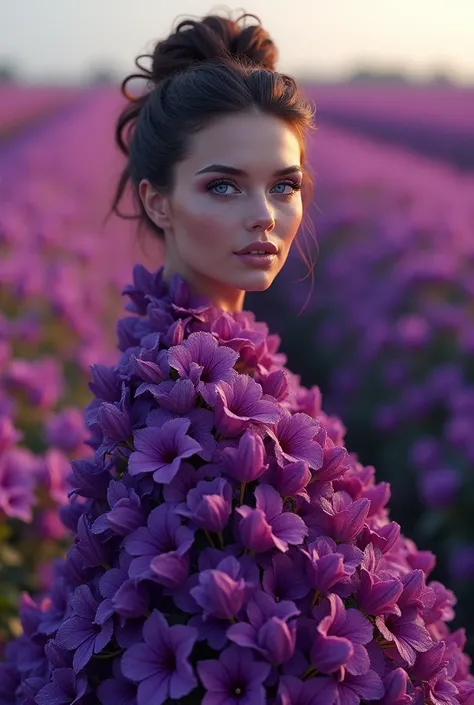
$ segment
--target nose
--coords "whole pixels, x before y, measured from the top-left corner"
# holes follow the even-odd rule
[[[262,230],[266,232],[274,229],[275,225],[275,221],[273,213],[271,209],[266,202],[256,208],[253,214],[248,220],[248,230],[252,231],[256,229]]]

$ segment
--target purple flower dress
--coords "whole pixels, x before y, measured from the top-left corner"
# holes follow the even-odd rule
[[[137,264],[133,284],[125,287],[130,315],[120,320],[117,329],[120,354],[114,367],[92,366],[94,398],[85,411],[93,457],[72,462],[73,491],[61,518],[74,532],[74,541],[64,560],[58,562],[52,591],[36,601],[25,595],[21,605],[22,636],[8,644],[0,672],[0,705],[159,705],[170,702],[210,705],[425,705],[474,704],[474,685],[463,630],[451,631],[447,624],[453,617],[454,593],[429,578],[436,557],[417,548],[388,517],[389,484],[376,482],[374,467],[365,467],[344,446],[345,428],[338,418],[324,414],[318,387],[304,388],[278,351],[279,338],[247,311],[231,314],[193,297],[187,284],[178,275],[165,284],[162,269],[152,273]]]

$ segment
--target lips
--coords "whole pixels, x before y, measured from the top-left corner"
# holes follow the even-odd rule
[[[249,254],[252,252],[261,252],[265,254],[278,254],[278,249],[276,245],[269,241],[254,241],[234,254],[240,255],[245,254]]]

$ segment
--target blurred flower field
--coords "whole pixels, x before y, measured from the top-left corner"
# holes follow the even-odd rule
[[[295,254],[268,293],[248,297],[249,306],[282,336],[282,349],[305,384],[320,386],[326,412],[341,417],[347,429],[348,447],[377,468],[377,478],[392,483],[392,516],[423,549],[434,551],[440,558],[434,575],[456,591],[458,620],[474,639],[474,617],[469,615],[469,596],[474,584],[474,364],[474,177],[465,135],[473,142],[474,92],[464,97],[463,104],[446,89],[436,98],[401,96],[384,111],[375,87],[354,98],[354,91],[312,88],[311,95],[317,105],[321,94],[321,124],[309,156],[317,187],[310,213],[318,238],[314,291],[302,316],[296,316],[306,298],[308,282],[294,283],[307,272]],[[18,633],[17,605],[22,591],[39,592],[48,585],[52,562],[68,545],[68,529],[58,520],[69,491],[70,460],[89,456],[82,408],[90,401],[90,365],[112,364],[117,355],[115,325],[122,312],[120,293],[132,275],[132,264],[143,261],[150,270],[160,263],[160,250],[147,241],[146,252],[138,246],[134,224],[114,217],[103,223],[122,161],[113,144],[113,122],[122,102],[117,88],[99,87],[71,91],[31,91],[30,97],[5,87],[0,114],[0,643],[9,633]]]

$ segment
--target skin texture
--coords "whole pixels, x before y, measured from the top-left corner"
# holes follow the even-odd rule
[[[174,166],[175,185],[171,194],[161,194],[145,179],[139,185],[140,197],[151,220],[165,231],[164,275],[167,280],[175,271],[187,280],[196,293],[208,297],[215,305],[232,312],[242,311],[246,291],[263,291],[269,287],[285,263],[303,217],[302,192],[294,187],[302,184],[303,174],[297,170],[284,176],[274,176],[275,170],[301,164],[301,151],[297,136],[283,120],[254,111],[221,117],[192,136],[189,156]],[[278,253],[270,269],[257,269],[244,264],[234,253],[256,240],[271,241],[278,247]],[[249,176],[237,176],[216,172],[195,175],[198,171],[212,164],[226,165],[244,170]],[[224,183],[212,185],[215,181],[223,179]]]

